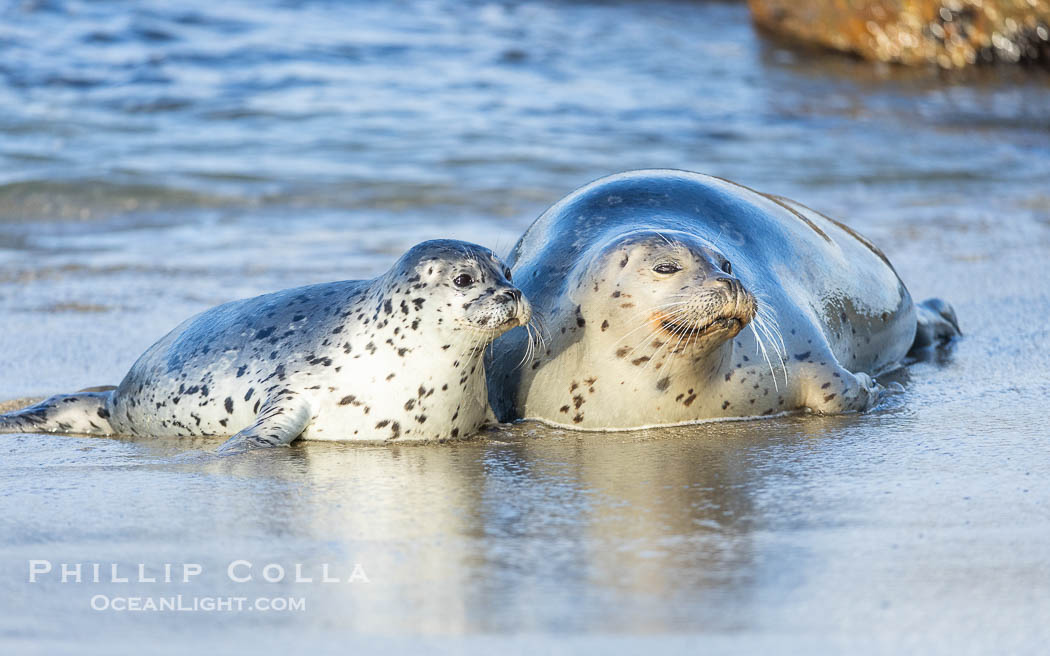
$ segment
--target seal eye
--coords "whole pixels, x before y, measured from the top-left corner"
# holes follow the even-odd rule
[[[727,259],[723,264],[721,268],[726,274],[732,274],[732,266],[731,264]]]
[[[661,274],[672,274],[681,270],[681,268],[677,263],[671,262],[665,262],[656,265],[652,270]]]
[[[510,269],[506,267],[503,273],[505,278],[508,282],[512,282],[512,273]]]
[[[473,277],[468,274],[461,274],[453,279],[453,283],[458,287],[463,288],[470,286],[474,283]]]

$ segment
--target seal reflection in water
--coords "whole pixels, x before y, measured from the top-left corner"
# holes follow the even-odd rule
[[[519,286],[532,302],[545,338],[539,349],[519,331],[496,340],[489,364],[490,399],[500,420],[531,418],[570,428],[609,430],[681,424],[709,419],[771,415],[803,409],[821,413],[863,411],[875,404],[881,389],[870,377],[900,366],[911,350],[959,335],[953,310],[938,299],[917,306],[889,262],[877,248],[847,227],[790,200],[762,194],[724,180],[689,172],[659,170],[629,172],[601,179],[574,192],[543,214],[518,241],[508,261]]]
[[[321,440],[440,440],[470,435],[491,417],[481,353],[496,336],[530,321],[530,304],[510,281],[510,270],[486,248],[461,242],[442,240],[421,243],[407,252],[389,271],[372,280],[332,282],[282,291],[215,307],[181,324],[142,355],[116,390],[57,396],[23,410],[0,416],[0,432],[59,432],[163,436],[234,435],[220,450],[230,452],[254,447],[286,444],[299,437]]]

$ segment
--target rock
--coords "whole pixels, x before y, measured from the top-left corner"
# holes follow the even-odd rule
[[[866,59],[910,65],[932,64],[948,69],[993,62],[1034,63],[1050,68],[1050,0],[747,0],[755,23],[762,28],[790,38],[858,55]]]

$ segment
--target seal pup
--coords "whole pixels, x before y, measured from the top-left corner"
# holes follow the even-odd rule
[[[28,408],[0,416],[0,432],[49,432],[162,436],[234,435],[219,451],[232,452],[255,447],[287,444],[299,437],[315,440],[442,440],[470,435],[493,416],[487,398],[482,352],[496,336],[530,321],[531,307],[520,291],[509,282],[510,270],[487,248],[458,241],[438,240],[421,243],[405,253],[389,271],[373,279],[316,284],[226,303],[187,320],[144,352],[116,389],[56,396]]]
[[[530,299],[549,340],[523,368],[514,366],[528,346],[524,335],[508,334],[495,342],[489,362],[490,399],[500,421],[529,418],[568,428],[603,430],[630,429],[690,423],[703,420],[773,415],[798,410],[833,414],[866,410],[875,403],[881,389],[871,377],[899,366],[913,347],[922,347],[960,334],[953,310],[936,298],[917,307],[883,252],[851,229],[788,199],[766,195],[722,179],[676,170],[647,170],[617,174],[586,185],[551,207],[526,230],[507,259],[518,285]]]

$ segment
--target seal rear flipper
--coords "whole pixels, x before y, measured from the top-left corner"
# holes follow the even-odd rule
[[[217,454],[230,455],[244,452],[253,449],[288,445],[301,435],[314,416],[308,401],[296,393],[286,390],[276,401],[267,403],[261,410],[254,423],[235,434],[217,449]]]
[[[0,416],[0,433],[68,433],[102,435],[111,435],[115,433],[109,421],[109,404],[113,391],[87,392],[64,395],[56,395],[36,404]]]
[[[909,351],[908,356],[915,356],[916,352],[934,346],[942,344],[962,335],[954,309],[946,302],[940,299],[932,298],[917,304],[917,323],[915,339]]]

